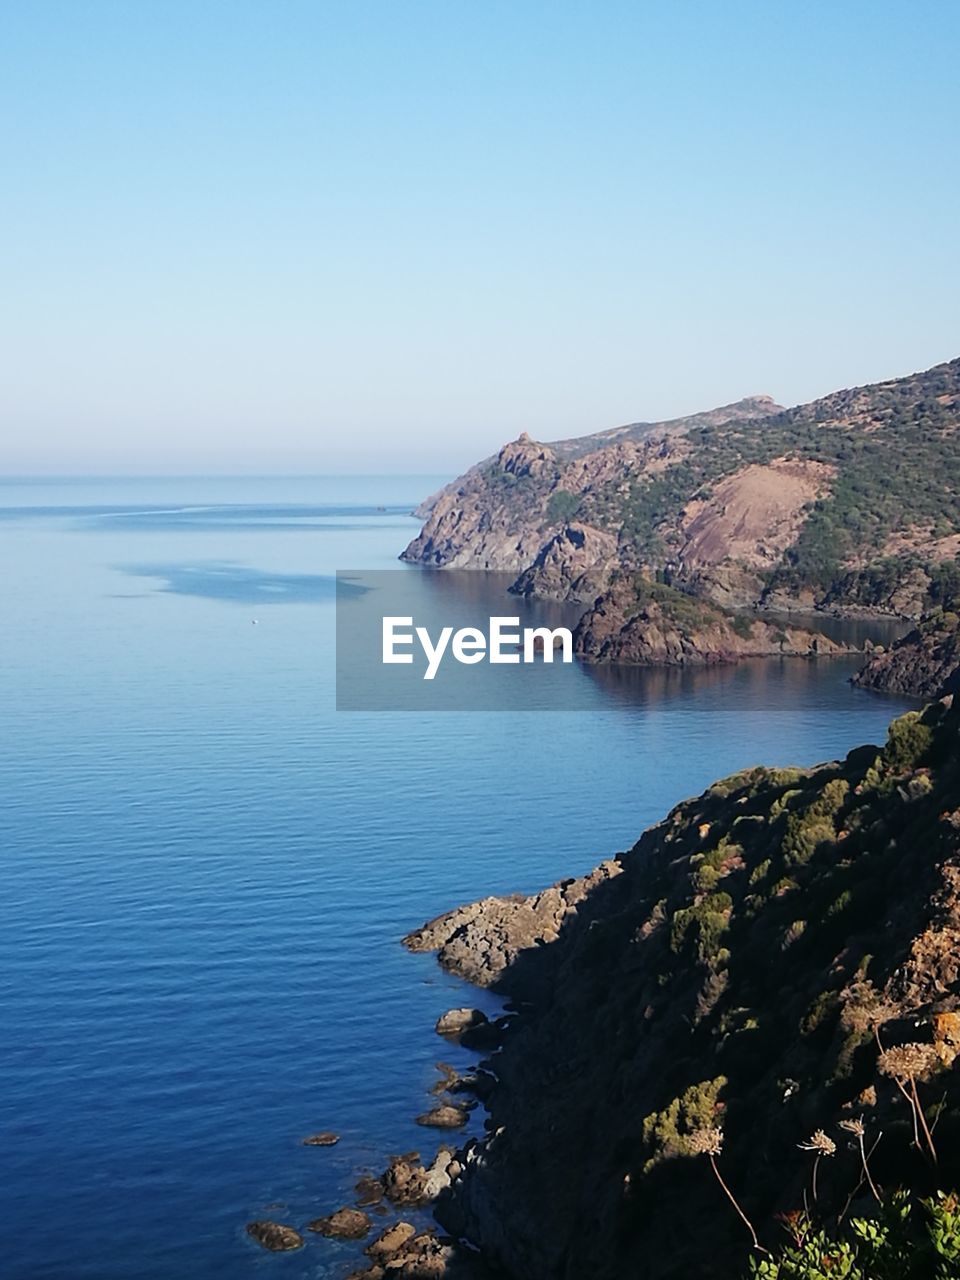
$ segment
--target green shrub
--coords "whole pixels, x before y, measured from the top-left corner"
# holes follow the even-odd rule
[[[758,1280],[956,1280],[960,1273],[960,1201],[955,1193],[938,1192],[935,1196],[921,1201],[919,1214],[910,1195],[901,1191],[888,1196],[878,1209],[877,1217],[853,1218],[847,1226],[831,1230],[816,1225],[806,1212],[786,1219],[791,1241],[776,1255],[750,1261],[750,1276]]]
[[[888,740],[883,752],[883,758],[892,770],[900,774],[916,766],[924,757],[931,747],[933,739],[933,730],[921,720],[922,713],[918,711],[910,711],[892,722],[889,729]]]

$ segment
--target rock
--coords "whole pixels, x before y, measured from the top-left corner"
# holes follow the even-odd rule
[[[465,1093],[482,1100],[489,1096],[496,1084],[496,1078],[491,1072],[478,1069],[462,1074],[446,1063],[436,1063],[437,1069],[443,1077],[431,1087],[431,1094],[438,1095]],[[497,1024],[488,1024],[495,1028]]]
[[[491,1053],[500,1047],[512,1019],[503,1017],[492,1021],[486,1021],[465,1031],[460,1038],[461,1045],[465,1048],[484,1053]]]
[[[467,1121],[469,1117],[469,1112],[467,1108],[450,1104],[442,1104],[416,1118],[416,1123],[422,1126],[453,1129],[462,1127]]]
[[[417,1161],[396,1157],[381,1179],[384,1193],[391,1202],[398,1207],[423,1206],[435,1200],[441,1191],[449,1187],[455,1175],[454,1152],[442,1147],[428,1169]]]
[[[565,527],[543,546],[532,565],[519,576],[511,587],[512,593],[575,603],[590,604],[605,587],[611,571],[619,564],[617,539],[612,535],[580,523],[573,523]]]
[[[370,1176],[364,1176],[354,1185],[357,1193],[357,1205],[362,1208],[369,1207],[379,1204],[382,1200],[384,1195],[384,1188],[381,1180]]]
[[[954,612],[935,610],[926,615],[919,625],[895,643],[889,650],[875,649],[864,666],[853,678],[853,684],[879,691],[928,698],[945,696],[960,687],[960,616]]]
[[[402,559],[444,568],[473,568],[519,574],[530,571],[516,590],[575,596],[600,563],[620,556],[618,529],[589,524],[575,511],[584,495],[599,491],[615,507],[622,507],[622,489],[658,474],[685,455],[684,432],[695,427],[761,418],[778,408],[769,399],[755,398],[672,423],[638,424],[548,446],[523,435],[430,498],[421,509],[426,524],[403,554]]]
[[[482,1011],[472,1008],[459,1008],[449,1010],[441,1016],[436,1025],[437,1034],[449,1037],[460,1037],[467,1031],[477,1027],[487,1022],[487,1017]]]
[[[337,1144],[340,1140],[339,1135],[333,1132],[325,1131],[305,1137],[302,1141],[302,1145],[306,1146],[329,1147]]]
[[[688,1134],[727,1129],[722,1169],[771,1247],[778,1238],[776,1215],[810,1186],[810,1154],[798,1148],[807,1132],[861,1117],[870,1141],[888,1143],[881,1185],[908,1180],[919,1195],[928,1175],[910,1153],[910,1128],[900,1087],[880,1067],[890,1047],[917,1041],[935,1065],[935,1080],[921,1082],[922,1099],[952,1121],[948,1140],[942,1122],[935,1134],[942,1161],[955,1171],[960,1094],[960,698],[893,721],[886,748],[866,744],[837,762],[808,769],[750,768],[723,780],[676,808],[620,859],[620,874],[597,885],[552,941],[531,951],[544,975],[543,997],[523,1012],[500,1052],[487,1132],[457,1153],[464,1169],[436,1204],[437,1221],[455,1237],[468,1240],[506,1275],[532,1280],[576,1277],[712,1278],[746,1273],[748,1240],[699,1160],[689,1159]],[[821,1162],[820,1211],[841,1213],[856,1176],[855,1153]],[[822,904],[836,902],[838,920],[829,926]],[[802,941],[782,947],[803,921]],[[861,910],[836,895],[841,884]],[[706,965],[721,960],[723,982]]]
[[[385,1229],[364,1251],[374,1261],[381,1262],[395,1255],[416,1236],[416,1228],[408,1222],[400,1221]]]
[[[707,666],[734,664],[742,659],[771,656],[786,657],[841,656],[856,651],[820,633],[767,620],[755,614],[735,615],[712,603],[634,574],[620,575],[584,615],[574,631],[574,652],[590,662],[666,667]]]
[[[359,1209],[344,1207],[329,1216],[320,1218],[307,1223],[309,1230],[327,1237],[346,1239],[360,1239],[368,1233],[372,1225],[369,1215]]]
[[[277,1252],[295,1250],[303,1247],[304,1240],[301,1234],[291,1226],[268,1220],[259,1220],[248,1223],[246,1230],[248,1235],[266,1250]]]
[[[526,897],[491,897],[453,910],[430,921],[404,939],[404,944],[413,952],[436,951],[443,968],[479,986],[526,992],[524,977],[517,960],[526,953],[534,953],[544,944],[556,940],[567,918],[574,914],[599,885],[620,875],[620,863],[611,860],[603,863],[586,876],[564,880],[537,894]]]

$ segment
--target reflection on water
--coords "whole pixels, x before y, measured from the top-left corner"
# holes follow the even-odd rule
[[[159,579],[162,584],[156,588],[160,592],[241,603],[274,604],[313,603],[333,600],[337,592],[337,580],[333,575],[295,574],[261,571],[239,564],[219,562],[201,563],[150,564],[117,566],[124,572],[134,576]],[[349,594],[363,595],[363,586],[344,583],[340,589]]]
[[[436,1075],[434,1023],[445,1008],[488,1000],[397,944],[404,932],[443,910],[489,893],[530,892],[628,846],[679,799],[747,765],[811,763],[879,739],[902,700],[883,700],[845,684],[850,661],[772,661],[695,672],[539,665],[518,681],[515,668],[484,668],[487,702],[510,671],[514,708],[539,698],[579,714],[341,715],[334,710],[334,574],[338,568],[383,569],[417,595],[416,613],[452,624],[472,610],[566,624],[564,608],[509,597],[503,575],[433,573],[395,566],[417,523],[377,507],[412,508],[440,479],[384,481],[246,480],[0,484],[6,601],[0,649],[3,892],[0,896],[0,1220],[8,1224],[0,1270],[6,1280],[340,1280],[360,1263],[358,1248],[312,1235],[297,1254],[270,1258],[249,1242],[242,1225],[272,1215],[299,1225],[352,1201],[356,1180],[424,1139],[416,1120]],[[323,512],[324,533],[284,529],[294,508]],[[331,1150],[302,1147],[302,1135],[332,1127],[342,1138]],[[466,1049],[443,1046],[460,1071],[471,1061]]]

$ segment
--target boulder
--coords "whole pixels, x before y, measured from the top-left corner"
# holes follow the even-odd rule
[[[247,1234],[262,1247],[267,1250],[276,1252],[296,1250],[303,1247],[304,1240],[301,1234],[291,1226],[268,1220],[258,1220],[248,1224],[246,1228]]]
[[[326,1131],[310,1135],[302,1139],[302,1145],[307,1146],[327,1147],[335,1145],[340,1141],[339,1135],[329,1131]]]
[[[469,1117],[469,1110],[465,1107],[448,1103],[441,1104],[416,1118],[416,1123],[425,1127],[448,1128],[452,1129],[462,1127],[467,1121]]]
[[[343,1207],[331,1215],[314,1220],[307,1224],[309,1230],[327,1237],[345,1239],[360,1239],[368,1233],[372,1224],[369,1215],[357,1208]]]
[[[465,1033],[487,1023],[487,1017],[482,1011],[472,1008],[457,1008],[449,1010],[441,1016],[436,1025],[437,1034],[448,1037],[459,1038]]]

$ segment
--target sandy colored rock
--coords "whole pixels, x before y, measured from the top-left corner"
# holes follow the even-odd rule
[[[302,1141],[302,1145],[307,1146],[328,1147],[336,1145],[340,1140],[339,1135],[330,1131],[326,1131],[307,1136]]]
[[[372,1225],[369,1215],[357,1208],[343,1207],[331,1215],[313,1220],[307,1225],[310,1231],[328,1237],[346,1239],[360,1239],[368,1233]]]
[[[448,1011],[441,1016],[436,1025],[437,1034],[450,1037],[461,1037],[463,1033],[487,1022],[487,1017],[482,1011],[472,1008],[456,1008]]]
[[[608,860],[586,876],[565,880],[540,893],[526,897],[491,897],[453,910],[437,917],[406,937],[403,942],[412,952],[436,951],[442,967],[482,987],[493,986],[502,980],[519,956],[557,938],[564,923],[598,884],[619,875],[620,865]],[[508,985],[513,985],[514,972]]]
[[[441,1104],[416,1118],[416,1123],[422,1126],[450,1129],[464,1127],[469,1117],[469,1112],[467,1108],[451,1104]]]
[[[385,1229],[371,1244],[366,1247],[365,1252],[373,1261],[382,1262],[396,1254],[416,1236],[416,1228],[408,1222],[400,1221]]]

